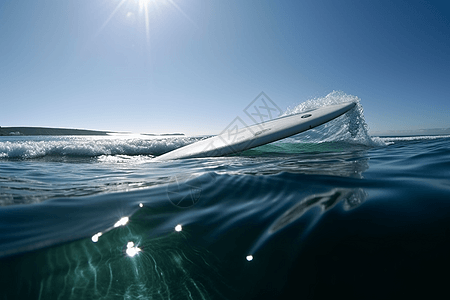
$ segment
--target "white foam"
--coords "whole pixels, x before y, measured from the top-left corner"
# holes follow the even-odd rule
[[[407,141],[426,140],[430,140],[446,138],[450,138],[450,135],[437,135],[435,136],[420,136],[400,137],[378,137],[378,139],[379,139],[386,143],[392,143],[402,141]]]
[[[14,140],[6,141],[0,141],[0,158],[21,158],[25,159],[49,156],[64,156],[93,157],[105,155],[158,155],[175,149],[194,142],[196,139],[184,137],[156,139],[140,138],[130,138],[98,137],[99,138],[92,137],[86,138],[80,137],[50,138],[32,139],[28,140],[28,137],[21,137]]]

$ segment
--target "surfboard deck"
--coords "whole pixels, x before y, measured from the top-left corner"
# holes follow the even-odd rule
[[[327,106],[295,114],[285,116],[265,122],[242,128],[233,127],[232,130],[226,130],[220,134],[168,152],[153,159],[155,161],[160,161],[187,158],[216,157],[236,153],[266,144],[300,133],[318,126],[330,121],[342,115],[351,109],[357,104],[354,102],[340,104]]]

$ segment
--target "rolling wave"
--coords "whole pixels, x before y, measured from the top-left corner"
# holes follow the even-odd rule
[[[158,139],[138,138],[134,138],[130,139],[121,137],[55,137],[39,137],[35,138],[25,137],[18,137],[11,140],[4,141],[0,141],[0,158],[17,158],[21,159],[40,158],[48,156],[59,157],[96,157],[104,155],[145,155],[156,156],[194,142],[199,138],[191,138],[183,137]]]

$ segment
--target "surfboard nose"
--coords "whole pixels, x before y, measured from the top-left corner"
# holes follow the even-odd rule
[[[357,104],[357,103],[353,101],[351,102],[347,102],[334,105],[330,105],[329,107],[335,107],[333,108],[341,114],[343,114],[349,111],[354,108]]]
[[[353,101],[351,102],[347,102],[335,105],[337,106],[341,106],[339,107],[346,108],[348,110],[349,110],[356,106],[357,103]]]

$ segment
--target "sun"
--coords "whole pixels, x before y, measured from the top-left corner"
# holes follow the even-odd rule
[[[147,10],[148,12],[148,6],[152,4],[156,4],[154,0],[137,0],[139,8],[139,11],[143,11]]]
[[[139,16],[143,21],[145,28],[145,34],[147,45],[150,45],[150,20],[154,18],[150,16],[156,12],[161,14],[161,8],[165,6],[173,8],[181,14],[196,27],[196,25],[189,17],[175,2],[175,0],[116,0],[111,3],[116,3],[114,8],[112,12],[94,36],[98,36],[118,12],[123,12],[123,15],[127,18],[131,18],[134,16]]]
[[[153,0],[138,0],[138,3],[140,7],[142,7],[149,4],[149,3],[154,2],[156,1]]]

